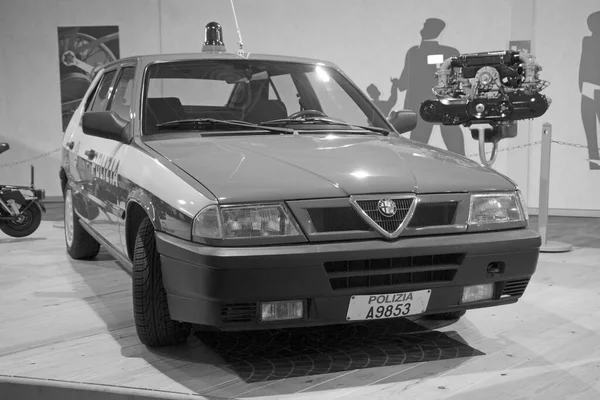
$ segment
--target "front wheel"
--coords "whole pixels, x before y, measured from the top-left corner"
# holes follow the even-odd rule
[[[160,257],[156,247],[154,228],[147,216],[141,223],[136,237],[133,260],[133,299],[135,323],[138,336],[142,343],[149,346],[168,346],[182,343],[186,341],[191,331],[191,324],[172,320],[169,311],[166,292],[163,285]]]
[[[14,220],[10,220],[0,224],[0,230],[9,236],[19,238],[29,236],[37,230],[42,220],[42,212],[38,204],[32,204],[30,201],[21,206],[21,210],[23,210],[18,218]]]

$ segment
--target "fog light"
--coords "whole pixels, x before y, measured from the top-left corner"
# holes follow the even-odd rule
[[[299,319],[303,318],[303,300],[297,300],[295,301],[282,301],[262,303],[262,321],[271,321],[284,320]]]
[[[493,284],[486,284],[482,285],[467,286],[463,288],[463,293],[461,303],[466,303],[484,300],[489,300],[493,298],[494,286]]]

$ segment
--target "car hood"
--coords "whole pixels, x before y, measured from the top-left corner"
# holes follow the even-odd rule
[[[214,194],[220,202],[231,203],[341,197],[363,194],[406,193],[437,193],[506,190],[512,190],[516,187],[505,177],[469,159],[397,136],[366,135],[352,134],[348,135],[332,134],[269,135],[201,137],[196,134],[192,137],[167,137],[163,139],[145,141],[147,145],[189,174]]]

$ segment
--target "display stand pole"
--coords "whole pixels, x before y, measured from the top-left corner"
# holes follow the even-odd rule
[[[540,252],[549,252],[553,253],[562,252],[567,252],[572,250],[572,245],[558,242],[547,242],[547,231],[549,204],[549,194],[551,155],[552,131],[552,125],[549,123],[544,123],[542,133],[541,159],[540,180],[539,203],[538,226],[538,230],[541,236],[542,242]]]

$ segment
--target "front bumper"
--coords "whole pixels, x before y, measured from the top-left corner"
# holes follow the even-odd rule
[[[216,327],[222,330],[240,330],[327,325],[345,323],[349,302],[352,295],[386,294],[428,289],[432,291],[425,314],[431,314],[514,303],[521,297],[530,278],[536,269],[541,241],[539,234],[529,229],[441,236],[406,238],[392,242],[377,240],[332,243],[236,248],[214,247],[197,244],[157,232],[157,249],[161,256],[163,282],[167,295],[171,317],[175,320]],[[306,303],[304,319],[279,322],[260,322],[260,302],[278,300],[302,300]],[[463,286],[494,282],[495,294],[494,299],[461,305]],[[375,262],[388,259],[401,260],[401,264],[395,264],[379,270]],[[496,267],[493,273],[487,268],[490,264]]]

